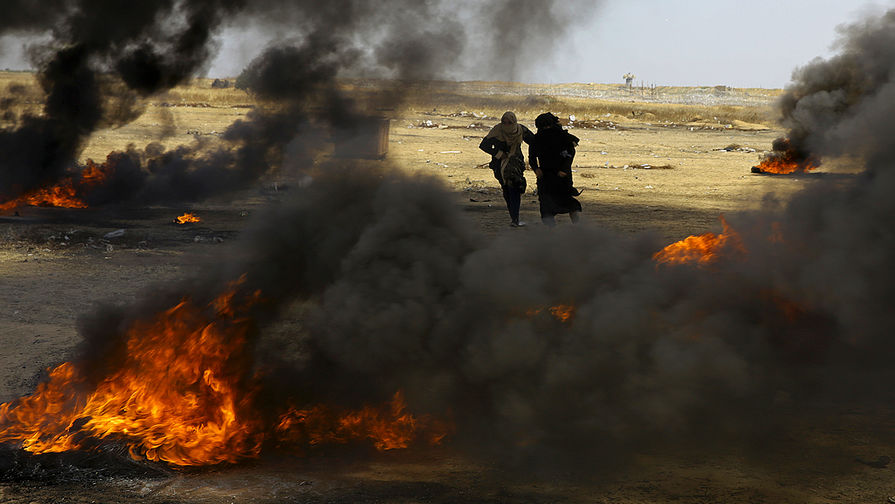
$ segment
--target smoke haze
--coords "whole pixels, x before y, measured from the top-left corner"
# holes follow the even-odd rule
[[[801,68],[792,96],[847,95],[846,105],[807,115],[827,119],[807,123],[805,139],[836,138],[837,143],[814,153],[825,156],[845,153],[863,160],[863,175],[817,181],[788,203],[728,218],[740,235],[744,252],[730,250],[710,266],[657,266],[651,255],[665,245],[652,236],[625,237],[590,227],[561,228],[549,233],[512,234],[487,241],[470,229],[442,191],[426,181],[385,174],[333,170],[319,177],[275,217],[246,237],[258,246],[248,254],[261,269],[243,268],[283,300],[297,296],[310,302],[304,313],[301,357],[290,365],[309,397],[385,397],[397,387],[405,388],[409,402],[432,411],[452,411],[458,423],[455,443],[514,462],[564,466],[619,461],[638,448],[668,445],[720,450],[786,434],[819,411],[835,411],[837,406],[891,404],[891,332],[895,318],[885,305],[895,294],[890,261],[894,256],[892,150],[888,143],[894,115],[879,113],[891,88],[883,55],[894,32],[893,14],[844,30],[843,55]],[[821,82],[811,76],[833,73],[843,63],[880,77],[848,91]],[[530,310],[561,304],[577,307],[572,321],[561,323],[544,311],[531,316]],[[796,120],[814,99],[781,108]],[[289,239],[275,238],[277,225],[296,230]],[[282,284],[300,287],[284,293]]]
[[[38,75],[47,97],[42,117],[25,117],[16,128],[0,132],[0,153],[8,161],[0,172],[0,198],[9,199],[36,188],[47,186],[77,170],[76,161],[85,142],[99,127],[125,124],[142,114],[141,99],[167,90],[199,72],[216,51],[214,33],[235,16],[276,29],[290,25],[295,38],[273,45],[246,68],[250,88],[262,98],[283,101],[286,108],[270,114],[260,110],[227,131],[224,144],[209,154],[203,146],[181,147],[158,158],[158,147],[116,154],[114,185],[128,192],[103,191],[85,198],[94,205],[114,200],[147,203],[163,195],[165,200],[194,200],[243,187],[279,167],[285,147],[304,130],[301,125],[342,128],[333,135],[352,137],[363,124],[363,114],[338,89],[336,77],[378,76],[401,80],[437,78],[462,57],[475,60],[471,64],[491,65],[503,77],[512,79],[515,60],[545,56],[559,41],[558,32],[572,17],[567,9],[575,9],[577,19],[583,19],[596,8],[593,3],[554,4],[501,2],[483,11],[482,25],[466,26],[452,4],[436,1],[393,0],[375,3],[342,0],[321,5],[317,2],[214,0],[169,1],[157,0],[133,6],[96,0],[74,0],[59,3],[51,16],[39,17],[29,2],[24,2],[21,12],[0,26],[0,34],[53,30],[53,40],[34,52],[41,69]],[[521,50],[516,36],[522,11],[538,17],[538,23],[525,33],[539,41],[535,48]],[[486,53],[465,45],[471,31],[485,28]],[[281,129],[265,146],[250,146],[259,130],[269,134],[271,124]],[[401,91],[397,88],[382,98],[381,106],[394,105]],[[239,162],[248,155],[253,162]],[[259,169],[258,159],[268,166]]]
[[[728,218],[747,252],[723,255],[709,268],[692,265],[658,267],[651,255],[665,245],[650,235],[621,236],[586,225],[484,239],[457,209],[447,190],[431,180],[336,163],[311,172],[314,180],[265,215],[245,234],[239,256],[215,272],[134,306],[105,309],[85,318],[81,330],[89,348],[120,349],[116,328],[181,295],[207,300],[226,282],[246,273],[246,291],[261,290],[268,301],[257,309],[257,366],[282,381],[267,383],[275,402],[332,400],[381,401],[402,387],[411,406],[456,419],[456,445],[513,463],[562,467],[614,463],[641,448],[665,444],[711,449],[760,437],[792,425],[832,402],[892,403],[892,318],[887,301],[895,299],[892,158],[891,70],[895,12],[845,30],[841,56],[803,66],[781,106],[792,140],[807,152],[827,156],[847,153],[863,158],[864,175],[814,184],[785,205]],[[253,2],[246,12],[305,16],[306,34],[298,44],[274,46],[247,68],[257,93],[283,102],[281,112],[257,114],[233,125],[224,136],[236,149],[124,152],[119,173],[151,173],[130,192],[135,201],[150,201],[174,185],[186,186],[190,198],[210,194],[210,178],[229,188],[245,185],[288,155],[309,159],[311,150],[295,134],[313,134],[317,125],[348,127],[363,117],[348,98],[331,90],[340,72],[381,66],[401,77],[421,77],[462,52],[455,24],[443,22],[435,2],[388,2],[397,22],[383,26],[385,15],[368,2],[311,3]],[[89,55],[128,43],[124,32],[104,42],[75,43],[57,54],[41,73],[47,84],[50,123],[76,132],[46,166],[64,165],[101,118]],[[122,80],[137,94],[157,91],[199,64],[210,27],[184,29],[176,39],[186,58],[169,62],[168,55],[143,45],[115,59]],[[554,15],[555,3],[505,2],[491,7],[494,48],[516,51],[510,34],[519,29],[551,28],[569,18]],[[303,305],[294,354],[286,352],[264,332],[296,303]],[[87,352],[81,366],[100,375],[109,350]],[[564,324],[542,310],[561,303],[576,306],[574,318]],[[353,42],[367,33],[383,37],[369,55]],[[69,100],[52,100],[67,84],[84,104],[74,111]],[[517,4],[544,16],[535,27],[521,20]],[[188,21],[209,6],[204,3],[186,11]],[[499,71],[511,76],[515,63],[499,63]],[[214,4],[226,14],[240,5]],[[223,168],[234,178],[218,177]]]

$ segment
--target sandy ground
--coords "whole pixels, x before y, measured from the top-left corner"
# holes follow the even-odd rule
[[[614,128],[570,128],[581,141],[575,163],[574,184],[585,191],[580,199],[587,219],[600,225],[631,232],[653,230],[675,240],[694,233],[702,233],[714,226],[721,213],[758,208],[766,191],[786,195],[801,186],[794,180],[773,180],[750,174],[750,168],[758,162],[758,152],[768,147],[779,131],[746,131],[723,128],[690,130],[687,126],[665,126],[629,122]],[[478,149],[479,140],[498,119],[491,118],[484,128],[467,128],[472,123],[468,118],[438,116],[431,113],[425,117],[442,127],[420,129],[411,117],[393,122],[391,158],[411,170],[435,174],[446,179],[456,191],[468,194],[471,207],[501,208],[503,204],[500,194],[495,191],[496,183],[486,164],[490,158]],[[539,221],[533,174],[528,171],[529,195],[523,201],[523,220],[534,223]],[[502,227],[509,222],[509,218],[497,212],[495,225]],[[743,150],[729,152],[720,149],[739,144]],[[531,126],[534,118],[526,118]]]
[[[161,475],[84,476],[0,483],[0,502],[208,502],[676,502],[773,503],[882,502],[895,491],[893,467],[877,468],[856,462],[895,453],[893,412],[856,412],[852,418],[831,420],[819,415],[816,424],[805,426],[805,438],[816,439],[817,453],[790,452],[785,443],[767,446],[762,463],[735,453],[704,461],[681,454],[644,454],[632,469],[584,482],[557,477],[513,476],[456,454],[447,447],[432,452],[369,454],[348,465],[336,458],[286,458],[192,472],[163,471]],[[159,207],[120,210],[116,213],[24,207],[18,214],[0,216],[0,403],[31,392],[47,367],[65,361],[78,346],[77,319],[100,302],[128,302],[146,289],[187,276],[195,267],[222,258],[253,212],[277,196],[268,183],[226,201],[206,202],[188,207],[203,218],[202,224],[176,225],[171,220],[188,208]],[[778,177],[751,174],[750,169],[781,131],[754,125],[656,124],[611,117],[593,127],[570,127],[581,140],[574,174],[587,222],[627,233],[652,232],[670,241],[720,228],[719,215],[759,208],[768,196],[785,199],[818,176]],[[408,170],[442,178],[473,225],[492,235],[529,230],[511,228],[502,197],[477,143],[497,119],[476,117],[469,110],[403,112],[392,118],[388,161]],[[246,113],[245,109],[202,109],[183,115],[190,107],[158,107],[130,126],[100,133],[83,155],[100,159],[111,149],[158,140],[171,144],[190,142],[195,135],[212,136]],[[540,225],[534,193],[523,198],[522,217],[532,229]],[[837,459],[822,459],[825,446],[839,446]],[[125,236],[104,238],[106,234],[124,228]],[[522,117],[521,122],[533,126],[533,117]]]

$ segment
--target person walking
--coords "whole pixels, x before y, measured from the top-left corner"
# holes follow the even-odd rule
[[[526,224],[519,219],[521,204],[521,195],[525,192],[527,185],[524,175],[525,162],[521,147],[523,141],[530,145],[535,135],[526,126],[518,123],[516,116],[513,112],[507,111],[502,115],[500,124],[495,125],[480,143],[479,148],[493,157],[489,165],[501,186],[503,194],[511,220],[511,226],[520,227]]]
[[[543,223],[548,226],[555,226],[555,215],[568,213],[572,223],[578,222],[582,208],[580,203],[576,198],[581,192],[574,188],[571,167],[579,139],[562,128],[558,117],[548,112],[537,116],[535,123],[537,130],[530,147],[529,162],[536,175],[540,214]]]

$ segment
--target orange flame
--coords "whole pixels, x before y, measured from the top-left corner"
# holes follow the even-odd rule
[[[700,265],[706,265],[715,261],[723,253],[729,251],[746,252],[739,236],[728,224],[722,215],[721,219],[723,230],[721,234],[707,233],[697,236],[693,235],[667,246],[653,255],[653,259],[659,264],[677,264],[696,263]]]
[[[781,149],[764,158],[759,165],[755,166],[752,171],[757,173],[780,174],[787,174],[810,171],[820,166],[820,161],[815,156],[800,154],[791,147],[789,140],[784,140],[779,145],[775,145],[775,149]]]
[[[204,308],[185,298],[173,307],[145,320],[138,320],[125,330],[124,354],[112,372],[94,383],[72,363],[64,363],[51,370],[48,381],[39,385],[32,395],[0,405],[0,443],[20,442],[23,449],[36,454],[89,449],[106,440],[123,443],[133,458],[160,461],[176,466],[196,466],[238,461],[259,456],[267,428],[253,405],[258,380],[248,377],[251,364],[245,360],[251,319],[240,315],[262,298],[258,291],[246,295],[237,288],[246,281],[243,276]],[[400,391],[387,408],[368,408],[336,415],[326,405],[302,410],[290,409],[273,429],[277,439],[290,440],[302,432],[310,444],[371,439],[379,450],[403,448],[424,434],[437,443],[449,430],[427,417],[409,415]]]
[[[58,452],[86,448],[91,440],[113,439],[123,441],[135,459],[144,458],[183,466],[229,462],[258,454],[262,437],[257,435],[256,420],[247,408],[253,393],[241,385],[244,372],[238,359],[245,344],[248,321],[219,310],[214,318],[186,299],[149,321],[137,321],[127,331],[126,354],[120,367],[90,389],[88,382],[71,363],[64,363],[51,371],[49,381],[39,386],[34,394],[0,406],[0,442],[21,441],[24,450],[35,453]]]
[[[561,322],[569,322],[574,314],[575,307],[571,305],[558,305],[549,308],[548,310],[551,314],[555,318]]]
[[[74,185],[73,179],[68,178],[56,185],[48,188],[34,190],[19,197],[0,204],[0,211],[6,211],[25,206],[52,206],[68,208],[87,208],[86,204],[76,196],[77,192]]]
[[[754,168],[758,173],[781,174],[790,174],[798,172],[805,172],[810,171],[820,166],[820,163],[814,160],[804,161],[795,161],[784,158],[767,158]]]
[[[189,212],[175,218],[174,222],[178,224],[193,223],[201,222],[201,219],[193,213]]]
[[[405,448],[418,439],[424,436],[431,445],[438,445],[448,432],[448,428],[441,422],[436,421],[428,416],[416,417],[406,411],[406,406],[402,392],[398,390],[388,405],[384,407],[367,406],[357,411],[336,411],[324,405],[320,405],[304,409],[291,408],[282,416],[276,429],[279,440],[290,443],[306,443],[313,446],[328,443],[342,444],[365,439],[372,441],[375,448],[382,451]]]
[[[85,167],[77,176],[65,178],[56,185],[31,191],[19,197],[0,204],[0,211],[6,211],[25,206],[48,206],[68,208],[85,208],[89,206],[80,198],[83,193],[103,183],[115,169],[110,157],[104,164],[98,165],[89,158]]]
[[[560,304],[558,305],[547,307],[547,311],[557,320],[564,323],[571,321],[577,308],[573,305]],[[526,316],[533,317],[537,315],[543,311],[543,308],[534,308],[526,311]]]

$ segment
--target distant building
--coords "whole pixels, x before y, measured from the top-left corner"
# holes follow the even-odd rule
[[[629,72],[629,73],[624,74],[623,77],[625,80],[626,87],[629,88],[629,89],[633,87],[633,80],[634,80],[636,76],[634,74]]]

